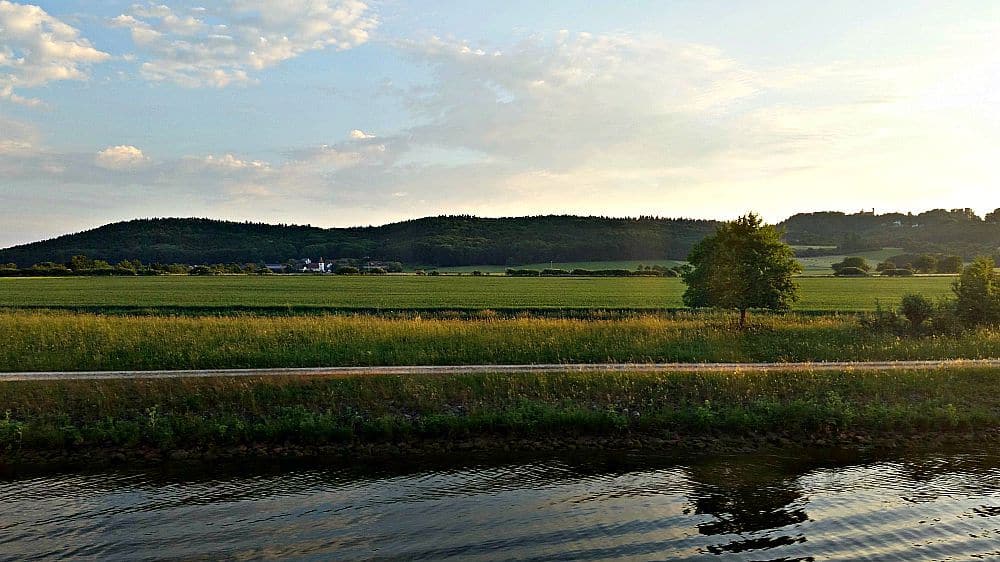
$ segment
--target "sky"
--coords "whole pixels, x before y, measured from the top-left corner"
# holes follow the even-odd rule
[[[798,211],[875,209],[879,212],[971,207],[981,213],[1000,207],[1000,3],[990,0],[801,2],[797,0],[560,1],[242,0],[136,2],[111,0],[0,1],[0,248],[134,218],[191,216],[333,227],[377,224],[438,214],[508,216],[547,214],[642,215],[728,219],[754,210],[775,223]]]

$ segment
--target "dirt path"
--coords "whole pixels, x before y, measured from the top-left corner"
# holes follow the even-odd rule
[[[11,381],[95,380],[226,377],[311,376],[343,377],[389,375],[427,375],[491,373],[574,372],[693,372],[716,371],[822,371],[865,370],[880,371],[922,369],[1000,367],[1000,359],[983,359],[973,360],[959,359],[955,360],[912,361],[764,363],[668,363],[652,364],[630,363],[579,364],[491,365],[425,366],[335,367],[307,368],[128,371],[46,372],[18,372],[0,373],[0,382]]]

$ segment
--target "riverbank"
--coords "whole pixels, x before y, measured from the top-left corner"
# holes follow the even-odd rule
[[[539,373],[335,378],[309,377],[23,382],[0,384],[0,460],[5,463],[92,460],[103,462],[159,462],[166,460],[325,455],[374,456],[446,453],[457,450],[542,450],[566,448],[681,448],[741,450],[773,445],[886,446],[913,441],[1000,442],[1000,398],[995,391],[1000,380],[1000,369],[953,368],[934,370],[871,372]]]

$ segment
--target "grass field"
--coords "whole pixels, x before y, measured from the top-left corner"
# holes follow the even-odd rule
[[[950,369],[933,371],[732,373],[630,373],[414,376],[405,377],[143,380],[5,383],[0,391],[0,459],[34,451],[92,451],[102,449],[151,447],[166,452],[181,448],[209,449],[221,446],[272,444],[284,448],[301,444],[334,447],[357,443],[418,441],[427,438],[453,443],[475,436],[535,439],[553,436],[561,442],[588,435],[710,436],[778,433],[795,438],[870,432],[919,433],[993,428],[1000,419],[1000,372],[993,370]]]
[[[829,275],[833,274],[832,264],[840,262],[849,257],[863,257],[869,264],[873,270],[878,263],[882,262],[891,257],[904,253],[904,250],[900,248],[884,248],[879,250],[855,253],[844,255],[838,255],[796,258],[803,265],[804,273],[811,275],[822,274]]]
[[[681,309],[684,284],[676,278],[547,278],[386,276],[382,277],[313,276],[234,276],[202,277],[172,276],[168,277],[129,277],[0,278],[0,308],[54,308],[186,311],[268,310],[287,313],[314,310],[436,310],[585,309]],[[950,295],[951,277],[919,277],[907,278],[799,278],[801,300],[793,308],[800,311],[862,311],[874,309],[877,301],[894,306],[904,293],[921,293],[932,298]]]
[[[1000,334],[984,329],[955,337],[905,338],[869,331],[851,316],[756,316],[751,330],[736,330],[733,315],[644,315],[607,319],[531,318],[389,318],[367,315],[256,316],[113,316],[59,312],[0,312],[0,371],[125,370],[354,366],[638,362],[710,362],[912,360],[1000,357]]]

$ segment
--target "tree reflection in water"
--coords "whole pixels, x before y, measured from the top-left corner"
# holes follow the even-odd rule
[[[693,506],[685,512],[709,516],[713,519],[696,525],[700,535],[717,536],[725,542],[709,546],[705,549],[712,554],[738,553],[767,550],[772,548],[805,542],[807,538],[796,526],[810,518],[802,506],[807,502],[797,477],[813,467],[803,467],[800,459],[785,459],[774,457],[733,457],[715,458],[703,463],[693,464],[689,469],[692,489],[690,499]],[[804,561],[809,558],[796,559]]]

